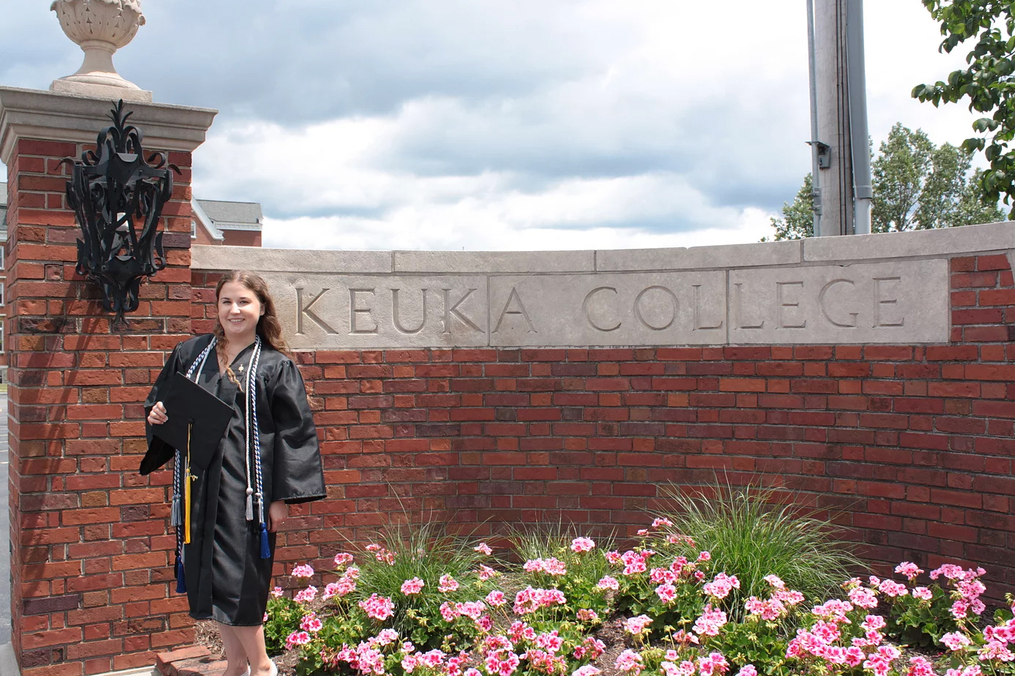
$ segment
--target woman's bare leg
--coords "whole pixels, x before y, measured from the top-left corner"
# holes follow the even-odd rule
[[[251,676],[269,676],[272,672],[273,664],[266,653],[263,625],[256,626],[237,626],[231,627],[242,646],[251,668]]]
[[[235,627],[216,622],[218,628],[223,642],[223,646],[227,662],[227,668],[222,676],[240,676],[246,671],[248,664],[248,659],[246,650],[236,631],[240,627]]]

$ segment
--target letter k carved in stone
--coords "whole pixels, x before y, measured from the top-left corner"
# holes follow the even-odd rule
[[[317,315],[312,309],[315,304],[331,289],[325,287],[305,305],[303,301],[303,288],[297,286],[296,290],[297,300],[297,311],[296,324],[297,326],[296,335],[305,335],[304,326],[304,317],[307,317],[315,323],[329,335],[337,335],[338,332]]]

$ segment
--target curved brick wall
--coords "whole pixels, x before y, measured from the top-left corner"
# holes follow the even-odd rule
[[[736,483],[755,481],[796,492],[798,501],[840,509],[866,557],[884,568],[906,558],[927,568],[946,560],[985,566],[991,591],[998,595],[1014,586],[1011,458],[1014,411],[1010,339],[1015,295],[1008,258],[1001,253],[949,257],[951,342],[925,345],[772,345],[703,347],[306,350],[298,354],[321,428],[330,500],[309,505],[287,538],[283,561],[328,560],[346,537],[365,538],[373,528],[423,509],[493,532],[502,524],[563,519],[600,531],[616,527],[621,534],[633,534],[664,483],[705,486],[723,471]],[[217,275],[194,267],[194,300],[208,304]],[[211,306],[195,304],[195,331],[208,330]],[[237,266],[250,261],[235,251]]]

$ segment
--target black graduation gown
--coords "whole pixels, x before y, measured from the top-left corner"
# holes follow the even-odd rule
[[[185,576],[191,617],[237,626],[261,625],[270,586],[275,537],[269,533],[272,558],[260,558],[260,528],[256,507],[252,523],[245,520],[246,479],[245,450],[245,393],[224,375],[220,377],[215,353],[211,353],[197,379],[198,384],[232,406],[234,411],[224,436],[206,469],[192,466],[191,542],[185,546]],[[300,372],[290,359],[263,342],[257,374],[257,421],[259,432],[266,517],[269,502],[281,500],[291,504],[320,499],[326,495],[316,431]],[[174,372],[185,373],[212,338],[206,334],[177,344],[145,402],[145,419],[156,402],[162,399]],[[152,435],[152,425],[147,425],[149,452],[157,468],[174,457],[174,449]],[[240,382],[244,384],[253,346],[238,354],[231,367]]]

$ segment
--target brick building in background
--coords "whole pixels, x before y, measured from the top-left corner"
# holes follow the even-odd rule
[[[193,243],[205,245],[248,246],[261,247],[262,213],[260,203],[195,199],[191,201],[192,214],[191,231]]]

